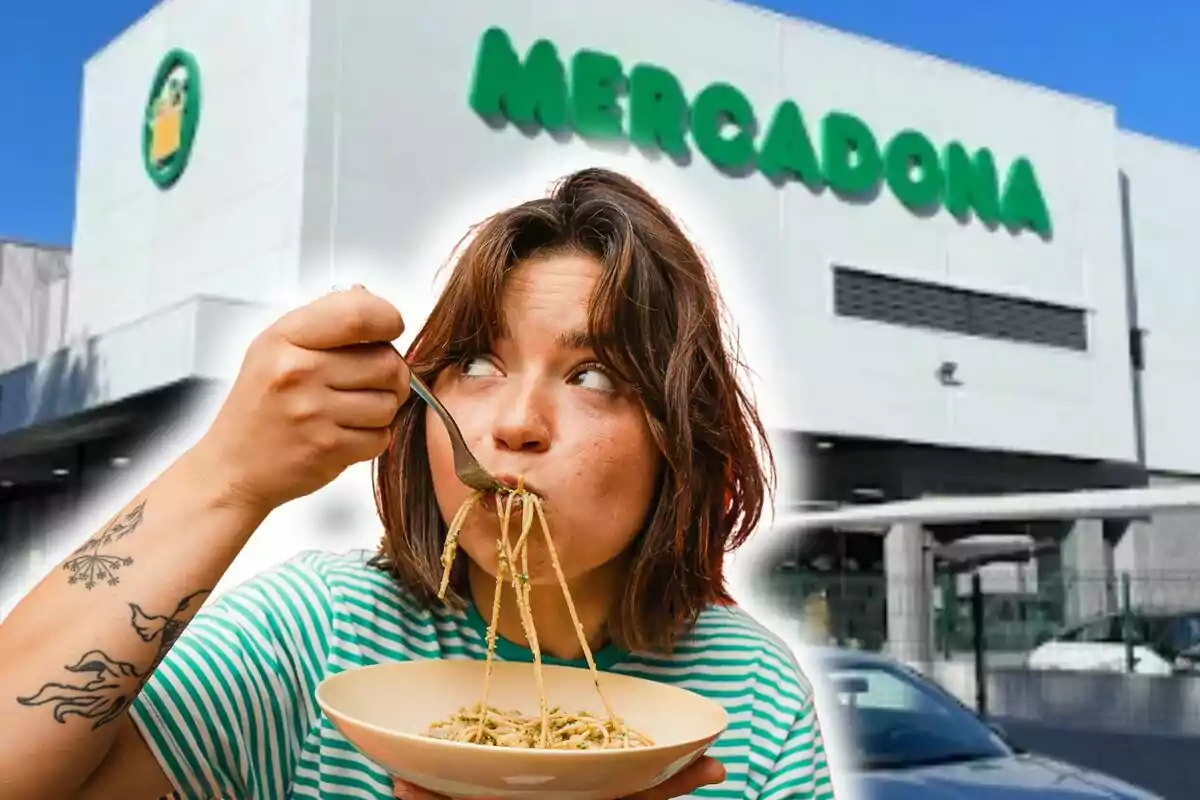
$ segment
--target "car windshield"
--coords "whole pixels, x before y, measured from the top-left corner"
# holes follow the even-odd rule
[[[1135,624],[1135,637],[1140,634],[1141,638],[1155,646],[1168,659],[1182,657],[1193,661],[1200,657],[1200,614],[1190,613],[1179,613],[1166,615],[1150,616],[1139,626],[1146,630],[1138,630]]]
[[[901,769],[978,760],[1008,756],[1014,752],[1003,739],[967,709],[943,691],[902,667],[885,664],[834,665],[824,672],[842,713],[842,728],[856,765],[860,769]]]
[[[1180,653],[1195,658],[1200,658],[1200,615],[1184,615],[1175,621],[1173,641],[1176,648]]]

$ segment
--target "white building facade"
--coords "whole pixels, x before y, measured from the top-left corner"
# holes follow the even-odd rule
[[[1185,193],[1200,165],[1200,152],[1121,131],[1116,109],[722,0],[584,3],[453,0],[412,9],[395,2],[168,0],[86,64],[75,234],[62,325],[63,347],[87,353],[86,390],[49,419],[0,410],[0,465],[88,439],[52,437],[4,460],[3,443],[175,387],[219,379],[237,367],[226,346],[233,333],[339,283],[359,281],[394,300],[415,330],[435,295],[439,269],[469,225],[501,207],[543,193],[552,179],[585,165],[612,166],[643,182],[676,212],[712,262],[742,341],[765,417],[787,450],[808,456],[782,489],[786,499],[838,502],[932,494],[1133,485],[1200,475],[1200,429],[1191,418],[1200,398],[1200,325],[1186,264],[1200,242]],[[1086,520],[1040,533],[1060,542],[1061,561],[1080,574],[1200,569],[1189,518],[1121,525]],[[874,536],[887,575],[890,638],[918,639],[931,616],[929,592],[894,589],[905,582],[926,586],[929,543],[979,533],[916,528]],[[1094,614],[1112,599],[1076,586],[1070,614]]]

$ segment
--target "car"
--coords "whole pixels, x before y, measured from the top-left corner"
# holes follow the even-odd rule
[[[1049,636],[1026,656],[1025,663],[1029,669],[1087,671],[1126,672],[1128,654],[1133,656],[1133,673],[1151,675],[1200,674],[1200,611],[1150,611],[1140,610],[1129,613],[1128,628],[1131,653],[1127,654],[1126,637],[1126,616],[1120,613],[1106,614],[1077,623]]]
[[[1007,739],[1002,730],[986,722],[948,692],[912,668],[881,654],[832,648],[818,648],[801,656],[810,666],[823,726],[831,732],[829,749],[838,780],[858,800],[1034,800],[1164,800],[1158,795],[1105,774],[1025,751]]]

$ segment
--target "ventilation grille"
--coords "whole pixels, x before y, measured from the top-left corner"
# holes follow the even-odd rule
[[[979,337],[1083,351],[1088,350],[1086,313],[1080,309],[1009,297],[972,292],[933,284],[878,275],[844,267],[835,267],[835,310],[838,315],[911,327],[943,331]]]

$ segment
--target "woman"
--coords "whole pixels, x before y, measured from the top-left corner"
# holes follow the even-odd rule
[[[735,379],[734,363],[720,333],[717,295],[701,257],[666,211],[636,184],[609,171],[585,170],[562,180],[549,196],[502,212],[479,226],[458,257],[447,287],[404,361],[390,345],[404,330],[398,310],[362,288],[331,294],[285,316],[255,340],[227,399],[207,434],[15,608],[0,634],[0,652],[21,654],[0,666],[0,686],[18,702],[1,706],[0,765],[7,797],[157,798],[176,790],[184,797],[429,797],[421,788],[397,784],[347,746],[314,704],[314,687],[331,672],[383,661],[423,658],[482,658],[496,563],[496,515],[475,513],[463,531],[449,605],[436,601],[446,526],[469,491],[455,477],[446,430],[407,388],[409,367],[428,381],[459,423],[477,457],[496,475],[522,478],[544,498],[550,528],[591,649],[600,668],[671,682],[720,699],[731,711],[731,727],[705,758],[644,797],[827,798],[833,796],[810,689],[784,646],[733,605],[724,587],[723,554],[742,543],[761,514],[768,483],[758,448],[763,427]],[[377,458],[377,500],[385,534],[376,554],[307,553],[229,592],[191,619],[248,538],[274,508],[322,487],[352,463]],[[575,632],[557,590],[533,593],[535,629],[550,663],[583,663]],[[505,659],[530,659],[511,594],[501,608],[498,653]],[[119,582],[77,581],[82,557],[118,558]],[[533,548],[529,578],[536,584],[556,584],[543,551]]]

